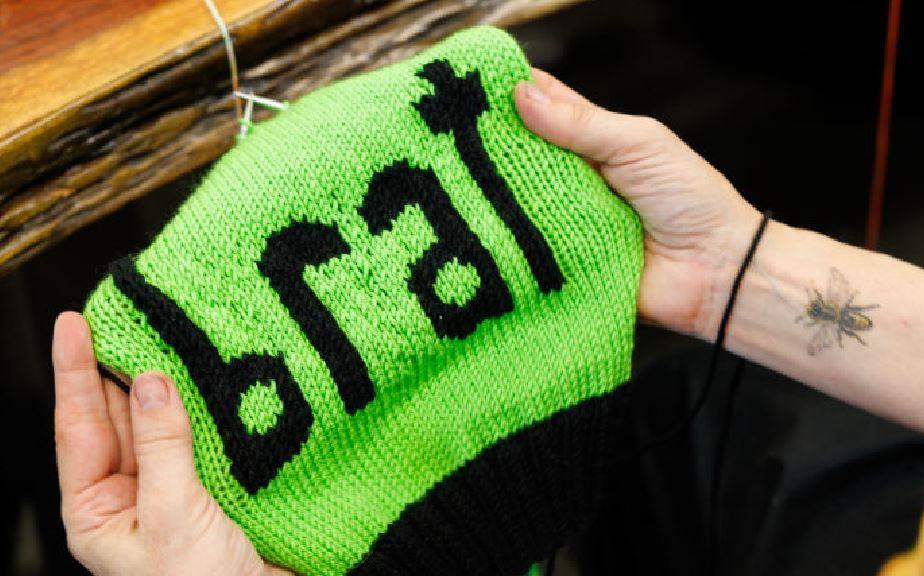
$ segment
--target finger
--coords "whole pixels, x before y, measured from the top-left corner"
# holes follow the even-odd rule
[[[130,403],[134,449],[138,470],[138,509],[139,525],[143,530],[175,532],[188,525],[191,511],[199,510],[207,496],[195,472],[190,424],[175,386],[170,379],[161,374],[150,372],[138,376],[133,383]]]
[[[541,137],[557,145],[572,150],[592,162],[605,164],[615,161],[621,153],[660,136],[660,124],[649,118],[622,114],[606,111],[583,99],[577,100],[572,96],[560,96],[560,87],[545,91],[554,83],[546,79],[543,84],[522,82],[515,88],[515,100],[521,118],[528,128]]]
[[[546,94],[551,98],[574,104],[593,105],[590,101],[554,76],[545,71],[538,68],[532,68],[532,79],[537,88]],[[600,162],[589,158],[585,158],[595,169],[600,169]]]
[[[55,380],[55,430],[59,475],[63,498],[66,504],[68,497],[110,475],[115,467],[117,458],[114,431],[108,414],[105,394],[92,348],[89,328],[82,316],[73,312],[65,312],[56,319],[52,347],[52,357]]]
[[[554,99],[579,104],[591,104],[587,99],[552,75],[545,71],[538,68],[532,68],[532,75],[533,83],[542,91]]]
[[[118,464],[117,469],[120,474],[134,475],[137,470],[134,453],[133,438],[131,426],[129,395],[124,392],[120,387],[107,379],[103,379],[109,417],[116,434],[118,446]]]

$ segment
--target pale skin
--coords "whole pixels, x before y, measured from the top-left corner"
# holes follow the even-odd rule
[[[63,517],[71,551],[95,575],[177,575],[181,574],[278,575],[289,573],[263,561],[242,531],[228,518],[199,482],[194,467],[189,422],[173,383],[161,374],[147,373],[136,377],[129,396],[98,374],[86,322],[76,313],[66,312],[56,321],[53,348],[56,396],[55,425]],[[771,222],[742,285],[729,327],[727,347],[736,353],[795,378],[826,393],[924,431],[924,388],[919,375],[924,373],[924,271],[889,257],[853,248],[814,233]],[[580,154],[598,169],[608,184],[639,211],[645,230],[645,262],[637,306],[641,320],[713,341],[733,279],[760,220],[760,214],[740,196],[731,183],[668,129],[653,119],[604,111],[543,71],[535,70],[533,82],[517,85],[514,96],[522,119],[537,135]],[[806,348],[819,328],[817,319],[803,318],[814,287],[824,296],[832,267],[844,276],[858,304],[879,306],[862,312],[873,322],[869,328],[854,324],[854,336],[843,332],[818,354],[809,355]]]
[[[827,394],[924,432],[924,270],[888,256],[851,247],[810,231],[798,229],[773,221],[768,227],[743,282],[728,330],[726,345],[731,351],[796,379]],[[521,84],[516,91],[518,109],[527,127],[547,140],[575,151],[597,166],[608,183],[638,210],[645,228],[645,264],[639,295],[639,314],[642,319],[713,342],[736,273],[759,224],[760,214],[748,204],[722,175],[661,124],[648,118],[617,114],[598,108],[552,77],[535,70],[535,84]],[[874,322],[869,330],[854,332],[865,344],[849,334],[834,337],[830,347],[812,356],[806,350],[818,328],[803,318],[813,288],[826,293],[832,267],[848,280],[848,297],[855,293],[853,304],[877,305],[863,312]]]

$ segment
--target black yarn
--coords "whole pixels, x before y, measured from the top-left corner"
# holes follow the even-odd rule
[[[674,440],[688,428],[692,421],[700,413],[714,382],[719,358],[724,348],[728,325],[744,275],[752,260],[758,244],[773,213],[769,210],[764,212],[760,225],[756,231],[748,250],[739,268],[732,285],[730,295],[721,319],[715,342],[711,350],[711,355],[704,384],[695,400],[691,409],[681,421],[671,430],[639,449],[639,454],[632,455],[634,457],[643,454],[668,442]]]
[[[460,555],[458,568],[471,564],[479,568],[520,565],[541,551],[534,546],[554,544],[590,517],[601,487],[590,472],[599,454],[577,444],[560,453],[557,461],[574,463],[546,477],[547,486],[537,493],[520,474],[534,470],[548,449],[546,422],[508,437],[434,487],[429,496],[412,505],[380,539],[355,573],[377,573],[385,567],[434,566],[435,557],[403,558],[404,540],[421,526],[452,528],[456,513],[472,512],[469,500],[481,494],[484,514],[471,514],[471,519],[489,519],[522,529],[501,532],[482,525],[482,557]],[[218,428],[235,477],[251,495],[268,484],[308,438],[314,415],[281,356],[247,354],[225,363],[209,339],[172,300],[142,277],[129,257],[111,266],[115,284],[147,317],[149,323],[184,362]],[[499,316],[513,309],[513,301],[493,259],[454,208],[433,170],[412,167],[401,160],[374,175],[359,212],[374,235],[385,231],[406,206],[414,204],[421,208],[439,238],[411,268],[410,287],[439,335],[458,338],[468,335],[486,318]],[[327,365],[350,415],[371,402],[375,393],[364,362],[332,316],[302,279],[303,268],[349,253],[349,247],[334,226],[299,221],[270,236],[258,266]],[[524,212],[489,157],[477,128],[478,117],[490,107],[477,70],[458,78],[447,61],[427,63],[418,75],[434,84],[435,93],[414,104],[433,134],[452,133],[455,145],[470,174],[516,239],[543,294],[560,289],[565,281],[548,243]],[[676,428],[628,456],[635,458],[678,437],[701,411],[713,384],[729,321],[742,280],[770,218],[769,210],[764,216],[734,280],[713,349],[706,380],[690,411]],[[263,434],[249,434],[237,414],[241,394],[258,381],[274,380],[284,409],[273,429]],[[721,433],[718,441],[709,511],[709,575],[717,565],[718,505],[726,447],[743,363],[738,360]],[[438,270],[453,258],[476,268],[481,283],[474,297],[460,307],[437,299],[433,286]],[[551,417],[552,429],[590,431],[586,411],[596,400]],[[542,499],[549,510],[538,522],[522,523],[525,508],[535,509],[535,499]],[[556,499],[564,487],[588,489],[571,506]],[[521,501],[530,498],[530,506],[513,512],[501,503]],[[103,365],[99,372],[127,391],[127,386]],[[459,539],[446,538],[447,550],[459,547]],[[553,574],[556,554],[551,555],[545,574]],[[507,536],[513,546],[494,547]],[[581,469],[580,485],[569,474]],[[625,459],[609,458],[607,469]],[[535,538],[518,539],[525,532],[534,533]]]
[[[115,262],[111,267],[113,279],[118,289],[130,299],[138,309],[144,313],[149,323],[182,360],[213,419],[221,437],[225,453],[231,461],[230,471],[247,492],[252,494],[269,483],[283,465],[299,452],[309,433],[313,420],[312,411],[281,356],[247,354],[225,363],[205,333],[189,319],[183,310],[159,289],[146,281],[136,268],[133,259],[129,257]],[[258,381],[274,381],[283,408],[274,427],[263,434],[249,434],[237,413],[243,392]]]
[[[705,380],[691,409],[674,428],[619,460],[621,462],[637,458],[678,438],[688,429],[694,419],[699,415],[714,384],[719,359],[724,349],[728,326],[744,276],[752,261],[760,241],[772,216],[772,210],[766,210],[735,276],[727,303],[720,321],[715,342],[713,346]],[[734,370],[726,404],[726,410],[717,446],[710,492],[709,509],[707,520],[707,554],[705,573],[711,576],[719,576],[718,553],[718,523],[719,497],[722,486],[722,475],[728,438],[730,431],[735,401],[745,361],[738,357]],[[552,571],[547,569],[546,576],[552,576]]]
[[[718,438],[714,460],[709,503],[708,526],[708,557],[706,574],[712,574],[719,576],[721,569],[718,556],[720,537],[720,531],[719,514],[721,510],[720,503],[720,496],[722,492],[724,475],[723,475],[727,444],[731,429],[735,403],[745,363],[743,359],[737,357],[726,401],[726,407],[722,422],[722,427]]]
[[[231,472],[250,494],[267,485],[307,438],[314,416],[281,356],[247,355],[224,362],[208,338],[165,293],[145,281],[128,258],[113,264],[112,273],[117,287],[147,316],[149,322],[182,359],[216,423],[227,454],[232,461]],[[400,161],[374,174],[359,212],[375,235],[385,230],[407,205],[416,204],[425,213],[439,240],[412,266],[409,285],[440,337],[463,338],[475,330],[481,321],[513,311],[513,300],[492,257],[453,206],[436,175],[431,169],[412,168],[406,161]],[[257,267],[326,364],[349,414],[354,414],[374,399],[374,389],[366,364],[329,311],[303,279],[304,266],[320,264],[351,251],[335,226],[301,221],[289,225],[270,236]],[[459,79],[446,61],[427,64],[420,75],[434,83],[437,92],[414,104],[435,134],[453,131],[457,148],[471,174],[518,241],[543,292],[560,288],[564,280],[545,239],[527,218],[487,154],[477,129],[477,119],[489,106],[477,71]],[[285,410],[273,430],[260,434],[249,434],[237,414],[242,392],[261,380],[274,380]],[[435,293],[434,284],[439,270],[454,258],[477,269],[480,283],[475,295],[463,305],[442,302]],[[115,375],[101,369],[101,373],[123,385]]]
[[[408,206],[415,205],[421,209],[437,236],[437,241],[412,265],[408,286],[417,297],[422,308],[429,318],[437,334],[442,337],[463,338],[473,332],[484,319],[500,316],[513,310],[514,304],[510,293],[492,257],[456,210],[436,175],[431,169],[412,168],[405,160],[387,167],[373,176],[367,194],[359,211],[374,235],[391,228],[394,219]],[[444,302],[437,296],[434,286],[439,270],[454,258],[461,264],[471,264],[477,271],[480,283],[474,296],[462,305]]]
[[[479,134],[477,124],[479,116],[490,108],[478,70],[470,72],[463,77],[457,77],[449,61],[437,60],[425,65],[417,75],[433,83],[435,93],[424,97],[414,106],[434,134],[452,133],[457,150],[470,173],[498,214],[511,231],[524,254],[541,291],[545,293],[562,289],[564,278],[551,249],[543,235],[528,218],[490,158]]]
[[[772,216],[772,211],[766,210],[735,276],[727,303],[720,321],[715,342],[712,348],[710,360],[705,381],[692,408],[677,427],[639,450],[640,454],[646,453],[679,437],[700,413],[714,384],[719,358],[724,349],[728,326],[744,276],[752,261],[758,245]],[[737,358],[726,406],[726,412],[718,442],[711,485],[708,518],[706,574],[718,576],[718,501],[722,484],[721,480],[724,467],[725,450],[730,429],[735,397],[738,391],[744,363],[743,359]]]
[[[130,385],[123,380],[124,379],[107,367],[99,363],[97,367],[100,375],[104,378],[108,379],[120,389],[127,394],[130,393]]]
[[[547,561],[546,569],[545,572],[545,576],[553,576],[556,566],[557,554],[557,550],[552,552],[552,554]]]
[[[633,449],[628,384],[577,403],[494,442],[475,457],[434,484],[422,497],[407,505],[385,531],[381,533],[361,560],[347,572],[349,576],[491,576],[524,574],[536,560],[588,528],[598,514],[610,491],[608,479],[618,472],[616,456]]]
[[[718,525],[719,498],[721,490],[727,441],[730,432],[735,400],[739,388],[744,364],[744,360],[738,357],[728,395],[722,428],[717,444],[709,506],[709,539],[708,543],[709,557],[706,573],[719,575],[718,550],[719,540]],[[758,245],[772,216],[772,211],[765,210],[751,243],[734,279],[729,298],[720,323],[717,337],[712,353],[706,384],[697,412],[702,406],[703,400],[714,379],[720,352],[724,347],[728,326],[744,276],[753,259]]]
[[[339,256],[349,254],[350,248],[335,226],[314,222],[299,221],[272,234],[267,241],[258,268],[267,279],[292,317],[325,363],[337,387],[347,413],[352,415],[367,405],[374,398],[374,388],[365,363],[334,317],[304,280],[303,275],[306,266],[317,266]]]

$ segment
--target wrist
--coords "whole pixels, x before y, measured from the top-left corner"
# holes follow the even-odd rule
[[[794,363],[799,359],[791,355],[804,353],[807,342],[805,326],[796,319],[804,317],[813,290],[824,290],[832,263],[843,261],[854,250],[812,231],[791,227],[778,222],[772,222],[758,248],[755,259],[743,280],[728,331],[726,346],[729,350],[764,363],[781,362]],[[772,352],[770,348],[786,349],[786,358],[775,357],[780,351]],[[797,341],[799,346],[789,346]]]
[[[766,336],[765,330],[770,319],[789,338],[798,339],[801,335],[799,326],[795,321],[804,311],[807,285],[805,275],[806,271],[817,267],[816,259],[829,253],[832,243],[829,239],[813,232],[791,227],[771,219],[755,250],[754,257],[743,276],[727,329],[725,348],[737,354],[742,354],[757,360],[767,360],[759,349]],[[730,296],[731,285],[731,281],[722,296],[727,304]],[[709,341],[714,341],[717,327],[724,309],[720,313]],[[806,259],[812,260],[813,264],[809,264]]]
[[[743,203],[737,216],[731,219],[735,224],[723,230],[718,230],[704,271],[708,281],[703,283],[703,294],[701,295],[699,311],[693,326],[693,335],[708,342],[715,342],[722,319],[729,304],[735,280],[753,243],[763,215],[747,203]],[[783,225],[771,220],[755,249],[754,260],[759,258],[769,242],[775,242]],[[743,290],[752,275],[746,270],[739,291]]]

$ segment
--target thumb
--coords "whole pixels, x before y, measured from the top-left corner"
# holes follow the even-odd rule
[[[167,376],[149,371],[138,376],[133,383],[130,403],[134,448],[138,471],[138,490],[137,509],[140,528],[148,530],[172,531],[189,524],[191,511],[201,510],[208,496],[197,476],[194,465],[190,424],[174,383]]]
[[[657,140],[666,129],[657,121],[649,117],[628,115],[607,111],[580,97],[569,96],[572,92],[550,77],[537,75],[535,83],[521,82],[515,88],[515,100],[520,117],[529,129],[542,138],[552,143],[575,152],[594,164],[618,164],[620,155]]]

